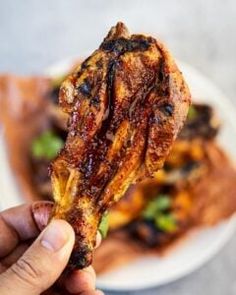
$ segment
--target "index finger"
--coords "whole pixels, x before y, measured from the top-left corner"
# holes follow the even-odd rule
[[[0,213],[0,257],[3,257],[11,253],[13,249],[17,246],[19,242],[28,240],[36,237],[47,223],[49,218],[50,213],[53,207],[53,203],[46,201],[39,201],[31,204],[27,204],[8,209]]]

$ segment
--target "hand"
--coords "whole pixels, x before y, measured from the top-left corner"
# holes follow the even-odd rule
[[[72,294],[97,295],[103,292],[95,290],[95,273],[91,266],[83,270],[74,271],[68,276],[63,276],[58,280],[64,269],[69,259],[74,243],[74,232],[72,228],[66,221],[60,220],[54,220],[47,227],[48,219],[54,203],[42,201],[9,209],[0,213],[0,295],[36,295],[40,294],[49,288],[57,281],[59,288],[64,290],[62,294]]]

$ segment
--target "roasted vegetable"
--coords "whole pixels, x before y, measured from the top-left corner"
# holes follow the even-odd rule
[[[71,268],[82,268],[88,266],[92,260],[92,254],[95,244],[97,230],[102,216],[107,209],[121,198],[131,183],[150,177],[161,167],[186,117],[190,101],[189,91],[181,74],[170,55],[163,45],[153,38],[140,35],[129,35],[128,31],[122,23],[118,23],[108,34],[99,48],[76,69],[64,82],[61,87],[59,100],[61,108],[70,115],[68,135],[65,146],[51,166],[51,175],[54,199],[56,204],[53,218],[64,218],[73,226],[76,236],[75,246],[69,263]]]
[[[187,119],[184,127],[181,132],[179,136],[179,138],[188,140],[199,137],[204,139],[207,140],[213,139],[217,134],[219,130],[220,126],[220,122],[215,112],[211,106],[204,104],[195,104],[191,106],[190,107],[188,113]]]

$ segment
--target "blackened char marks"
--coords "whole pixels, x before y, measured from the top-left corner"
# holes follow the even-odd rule
[[[115,118],[114,113],[114,109],[115,99],[113,95],[114,91],[113,90],[114,78],[117,66],[119,62],[120,57],[127,52],[134,51],[144,51],[148,49],[150,45],[149,40],[142,38],[130,39],[121,38],[113,40],[105,40],[100,47],[102,49],[106,51],[115,53],[115,57],[113,57],[109,60],[106,79],[107,83],[107,103],[106,110],[104,114],[102,125],[98,133],[93,140],[95,144],[92,145],[87,154],[87,156],[84,162],[83,167],[87,167],[86,170],[85,176],[88,180],[97,170],[99,166],[101,159],[105,158],[105,156],[111,142],[106,136],[107,131],[115,132],[116,128],[123,119],[126,114],[124,114],[111,124],[112,119]],[[82,90],[87,94],[88,86],[87,84],[82,84],[83,86]],[[107,174],[107,181],[104,178],[105,183],[110,179],[112,175],[111,173],[109,178]],[[113,170],[116,170],[117,165],[113,166]],[[98,99],[99,102],[99,96]]]
[[[120,159],[125,151],[125,146],[121,151],[121,152],[112,163],[106,163],[106,165],[110,166],[107,173],[100,178],[96,175],[101,162],[105,161],[107,151],[112,141],[106,136],[108,132],[115,134],[121,122],[126,118],[128,118],[133,128],[137,128],[137,125],[140,120],[147,120],[147,117],[152,113],[152,107],[150,104],[144,114],[142,110],[145,108],[146,100],[149,94],[155,86],[155,82],[158,78],[158,74],[160,71],[160,65],[154,70],[153,77],[149,76],[150,82],[146,85],[135,94],[135,98],[126,113],[125,110],[119,114],[114,114],[115,101],[114,92],[114,79],[117,67],[120,61],[120,57],[127,51],[120,51],[118,56],[111,58],[108,63],[106,78],[107,88],[107,93],[106,110],[104,113],[103,121],[100,129],[92,141],[93,142],[87,150],[86,156],[83,166],[82,164],[83,173],[85,177],[84,189],[88,195],[92,196],[98,200],[106,186],[116,173],[120,163]],[[145,145],[143,152],[143,158],[145,155],[146,147]],[[146,134],[149,134],[146,129]]]
[[[89,79],[85,79],[83,83],[79,86],[78,91],[80,91],[83,95],[88,96],[92,95],[91,94],[92,87],[89,81],[87,80]]]
[[[91,56],[90,56],[84,60],[81,65],[81,69],[84,70],[88,68],[89,66],[89,62],[91,58]]]
[[[96,183],[93,182],[93,178],[91,178],[92,174],[95,174],[101,162],[105,157],[107,150],[109,146],[110,142],[106,137],[107,128],[111,128],[110,124],[113,117],[114,105],[115,100],[113,96],[113,88],[114,78],[117,62],[117,60],[111,60],[108,65],[107,78],[106,76],[107,84],[107,104],[106,109],[103,120],[102,125],[97,135],[94,137],[93,142],[87,150],[87,156],[82,167],[83,172],[86,179],[90,179],[89,185],[94,188],[97,187],[103,187],[108,180],[104,179],[109,177],[107,174],[102,181],[102,179],[96,179]],[[89,193],[89,191],[86,192]]]
[[[150,45],[150,42],[146,39],[133,39],[135,40],[123,38],[117,38],[119,39],[106,40],[101,44],[100,49],[110,52],[114,52],[118,54],[121,54],[125,52],[138,51],[144,51],[148,49]]]
[[[172,116],[174,112],[174,106],[170,104],[164,104],[164,105],[160,107],[160,109],[164,114],[168,116]]]
[[[80,269],[90,265],[92,260],[92,254],[90,254],[89,260],[87,254],[89,249],[86,246],[82,248],[81,245],[79,249],[79,250],[72,252],[71,257],[70,255],[69,265],[73,265],[73,269],[74,268]]]
[[[96,95],[92,98],[91,98],[90,102],[90,106],[99,107],[101,101],[99,96],[97,95]]]
[[[156,92],[160,98],[163,97],[169,97],[170,94],[169,89],[169,73],[166,73],[166,67],[164,58],[162,57],[160,61],[160,65],[158,73],[158,76],[156,82]]]
[[[107,105],[106,110],[104,114],[103,121],[102,125],[97,137],[100,138],[104,138],[106,132],[110,126],[110,123],[113,116],[114,107],[115,99],[113,95],[113,86],[115,73],[117,64],[117,60],[111,60],[108,65],[108,69],[107,76],[106,80],[107,80]]]

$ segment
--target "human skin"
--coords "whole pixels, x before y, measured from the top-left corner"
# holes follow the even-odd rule
[[[95,290],[95,273],[92,267],[77,271],[74,271],[68,275],[61,275],[68,261],[74,244],[74,232],[72,228],[66,221],[60,220],[54,220],[48,226],[47,224],[54,203],[43,201],[30,204],[23,205],[9,209],[0,213],[0,295],[6,295],[16,294],[16,289],[18,295],[37,295],[49,289],[46,294],[54,294],[54,289],[58,289],[62,290],[63,294],[77,294],[90,295],[101,294],[101,291]]]

